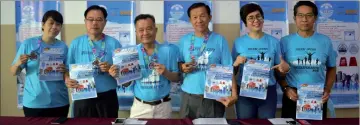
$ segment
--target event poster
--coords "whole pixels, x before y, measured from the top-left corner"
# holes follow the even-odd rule
[[[280,38],[285,36],[289,34],[289,30],[287,18],[287,1],[285,0],[270,1],[252,0],[243,0],[245,1],[240,1],[240,8],[244,5],[250,3],[254,3],[260,5],[264,13],[264,17],[263,32],[264,32],[280,40]],[[248,31],[243,21],[241,19],[240,22],[240,35],[243,35],[248,33]]]
[[[132,46],[130,47],[120,48],[115,50],[113,56],[113,64],[117,66],[118,68],[118,75],[116,79],[119,86],[125,83],[130,82],[134,80],[138,79],[142,77],[141,69],[140,68],[138,51],[137,46]]]
[[[98,5],[105,8],[106,9],[108,13],[107,22],[105,28],[103,32],[107,35],[111,36],[120,41],[121,45],[124,47],[132,45],[136,45],[135,30],[135,28],[133,24],[135,13],[135,5],[136,5],[135,1],[87,1],[87,7],[89,7],[93,5]]]
[[[44,15],[48,10],[56,10],[62,13],[61,4],[63,2],[57,1],[15,1],[15,8],[16,40],[16,52],[24,40],[35,36],[40,36],[42,33],[41,27],[43,14]],[[20,74],[17,77],[17,107],[22,110],[22,102],[24,86],[26,71],[22,70]],[[60,39],[61,34],[59,35],[55,38]]]
[[[303,83],[305,84],[300,84],[298,87],[298,92],[297,90],[298,96],[296,112],[296,119],[301,119],[318,120],[322,120],[323,113],[323,109],[322,98],[324,90],[324,83]]]
[[[360,58],[359,50],[360,42],[359,37],[360,33],[359,22],[359,1],[342,1],[315,1],[315,3],[319,9],[319,14],[318,19],[316,25],[316,31],[323,34],[328,36],[332,41],[333,47],[336,52],[338,56],[336,62],[337,69],[336,76],[336,80],[333,86],[330,98],[334,104],[334,108],[354,108],[359,106],[359,56]]]
[[[187,9],[194,3],[198,2],[200,1],[187,1],[169,0],[165,0],[164,3],[164,40],[168,42],[176,44],[181,37],[186,34],[194,31],[194,30],[191,23],[190,22],[189,17],[187,13]],[[212,9],[212,2],[210,1],[202,1],[206,4]],[[212,23],[211,21],[208,27],[209,27],[210,31],[214,28],[212,28]]]
[[[39,72],[39,80],[46,81],[57,81],[62,80],[64,79],[63,74],[63,73],[59,71],[59,68],[61,64],[62,66],[64,59],[65,61],[64,49],[62,48],[57,48],[53,47],[55,48],[44,48],[41,54],[40,53]]]
[[[74,79],[74,80],[78,81],[79,86],[76,88],[74,88],[70,89],[71,96],[73,101],[76,100],[80,100],[84,99],[93,98],[97,97],[97,93],[96,89],[95,82],[93,74],[94,72],[93,68],[93,64],[89,63],[85,63],[87,64],[71,64],[70,67],[69,76],[70,74],[70,79]]]
[[[231,96],[232,85],[233,67],[231,66],[225,66],[218,65],[214,66],[211,66],[207,72],[206,70],[206,76],[205,87],[204,98],[212,99],[217,100],[224,97],[228,97]]]
[[[241,83],[241,90],[239,93],[240,96],[248,97],[253,98],[265,100],[267,96],[267,90],[269,82],[270,76],[270,70],[271,66],[270,62],[253,60],[248,60],[244,65]]]

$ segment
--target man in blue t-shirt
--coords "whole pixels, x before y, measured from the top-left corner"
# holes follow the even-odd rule
[[[141,67],[142,78],[135,80],[131,86],[135,96],[133,104],[130,111],[130,118],[155,118],[159,119],[171,118],[172,110],[170,95],[171,86],[170,82],[177,82],[180,80],[180,76],[178,72],[178,48],[174,45],[166,44],[160,44],[155,40],[157,31],[155,19],[152,15],[148,14],[141,14],[136,17],[134,22],[136,30],[136,34],[137,38],[141,43],[137,46],[138,50],[140,67]],[[112,76],[116,77],[118,74],[118,68],[114,64],[109,71]]]
[[[335,80],[336,72],[336,59],[337,55],[333,48],[331,41],[328,37],[322,34],[314,32],[314,24],[317,18],[318,14],[318,10],[315,4],[309,1],[299,1],[294,7],[294,18],[296,25],[298,29],[297,33],[291,34],[282,38],[281,41],[281,49],[284,59],[289,63],[290,67],[290,72],[286,75],[286,79],[283,79],[279,81],[282,88],[284,92],[282,102],[282,117],[289,118],[296,118],[296,102],[298,99],[297,89],[300,84],[307,83],[318,83],[325,84],[324,93],[322,99],[323,103],[323,118],[326,118],[327,103],[333,84]]]
[[[236,89],[237,87],[236,83],[233,79],[232,92],[232,96],[218,100],[207,99],[203,97],[204,90],[205,84],[206,71],[211,64],[216,64],[232,66],[232,59],[227,41],[223,36],[214,32],[209,31],[208,26],[211,20],[210,7],[203,3],[195,3],[191,5],[187,11],[189,17],[195,31],[182,36],[179,42],[180,60],[181,61],[180,65],[181,69],[184,74],[184,79],[181,88],[184,92],[181,97],[182,103],[180,109],[180,117],[184,118],[188,118],[215,117],[224,117],[225,107],[232,105],[237,99]]]
[[[98,66],[99,70],[95,70],[94,80],[96,85],[97,97],[88,99],[78,100],[74,101],[73,112],[75,117],[107,117],[114,118],[118,117],[118,100],[116,91],[117,83],[115,79],[109,75],[108,71],[112,63],[112,52],[116,49],[121,47],[119,41],[109,36],[102,33],[106,23],[107,12],[104,8],[96,5],[90,7],[86,10],[84,14],[86,27],[87,29],[87,34],[78,37],[71,42],[69,49],[67,63],[68,66],[72,64],[91,63],[95,65],[94,69]],[[77,81],[70,79],[68,74],[65,75],[66,79],[66,84],[68,88],[77,88],[78,86]]]

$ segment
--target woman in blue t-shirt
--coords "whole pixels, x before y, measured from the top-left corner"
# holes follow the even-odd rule
[[[50,10],[45,13],[42,19],[42,27],[43,35],[25,39],[18,50],[11,67],[11,73],[14,75],[19,75],[24,68],[26,72],[23,95],[23,108],[25,117],[67,117],[69,107],[68,92],[63,79],[63,73],[66,71],[65,62],[67,51],[67,47],[64,42],[55,38],[60,33],[63,22],[63,17],[58,11]],[[56,60],[45,60],[45,56],[56,57]],[[47,67],[45,68],[38,68],[40,67]]]
[[[267,85],[262,81],[256,81],[259,85],[243,85],[243,87],[238,87],[241,94],[238,98],[236,105],[236,110],[237,118],[241,119],[260,118],[275,118],[277,97],[276,88],[276,82],[274,72],[274,70],[284,73],[289,70],[289,65],[283,61],[281,61],[281,57],[280,46],[279,41],[274,37],[265,33],[262,31],[264,22],[264,14],[260,6],[254,3],[250,3],[245,5],[241,7],[240,12],[241,19],[244,23],[249,32],[245,35],[241,36],[235,40],[232,51],[232,56],[234,61],[234,74],[238,85],[241,86],[241,84],[248,84],[246,83],[241,83],[243,72],[244,63],[250,60],[255,60],[261,62],[261,61],[269,64],[270,72],[269,80]],[[268,91],[262,91],[264,93],[254,93],[254,91],[259,92],[261,91],[261,88]],[[249,94],[242,94],[249,89],[255,89],[250,91],[249,90]],[[263,95],[262,97],[251,96],[256,95],[254,94]]]

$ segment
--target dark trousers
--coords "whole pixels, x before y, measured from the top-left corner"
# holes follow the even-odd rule
[[[284,118],[291,118],[296,119],[296,112],[297,106],[297,102],[295,101],[290,100],[289,97],[288,98],[284,92],[282,99],[282,110],[281,117]],[[326,117],[327,111],[327,102],[323,104],[323,119],[327,118]],[[294,88],[292,88],[296,90],[298,89]]]
[[[199,95],[191,94],[184,92],[183,92],[181,96],[181,100],[180,115],[181,118],[189,118],[193,119],[200,118],[220,118],[224,117],[225,110],[225,106],[221,103],[215,100],[203,98],[203,95]]]
[[[69,105],[66,105],[66,106],[51,108],[30,108],[23,106],[23,109],[25,117],[67,117],[68,115],[69,109]]]
[[[115,88],[114,90],[110,90],[106,92],[101,93],[97,93],[97,98],[93,98],[81,100],[78,100],[74,101],[74,117],[92,117],[111,118],[117,118],[118,116],[119,105],[117,95]]]

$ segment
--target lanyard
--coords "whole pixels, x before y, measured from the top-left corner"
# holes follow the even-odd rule
[[[200,50],[200,54],[199,52],[198,56],[201,56],[203,53],[206,47],[209,37],[211,33],[210,31],[209,33],[204,36],[204,40],[202,44]],[[190,57],[191,59],[195,59],[195,55],[194,57],[193,52],[195,50],[194,43],[195,39],[195,35],[193,34],[191,38],[191,42],[189,50],[190,52]]]
[[[91,48],[92,48],[93,58],[94,60],[101,61],[102,57],[103,58],[105,54],[105,36],[103,33],[102,36],[100,43],[101,41],[101,50],[98,56],[96,53],[97,53],[96,47],[95,47],[93,42],[91,41],[90,37],[88,37],[88,41]]]
[[[147,70],[148,69],[152,69],[153,67],[154,66],[150,67],[151,63],[153,65],[153,63],[156,63],[158,58],[158,52],[157,48],[158,50],[158,46],[155,42],[155,48],[153,53],[152,56],[148,56],[146,52],[144,47],[143,46],[142,44],[141,49],[141,50],[143,54],[144,62],[145,62],[144,64]],[[150,61],[151,59],[151,62]]]

